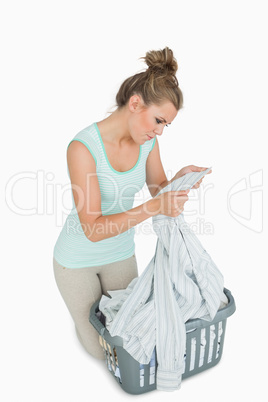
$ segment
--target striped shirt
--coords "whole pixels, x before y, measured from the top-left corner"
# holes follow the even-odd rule
[[[139,157],[134,167],[128,171],[120,172],[114,169],[109,162],[105,149],[103,141],[96,123],[94,123],[89,126],[78,133],[69,144],[74,140],[82,142],[87,148],[94,158],[96,165],[96,171],[100,188],[101,198],[101,207],[102,215],[110,215],[130,210],[133,206],[135,194],[143,188],[146,180],[146,163],[149,153],[153,148],[156,139],[147,141],[140,146]],[[81,225],[72,193],[72,209],[67,218],[55,245],[53,254],[58,263],[69,268],[80,268],[92,266],[96,266],[126,259],[132,256],[135,252],[135,245],[134,240],[135,228],[133,227],[126,231],[118,235],[96,242],[90,241],[86,236]]]
[[[183,213],[174,218],[163,215],[157,215],[152,218],[154,230],[158,236],[155,254],[146,268],[138,278],[133,279],[126,290],[118,290],[110,292],[111,298],[103,295],[100,301],[99,308],[106,317],[106,326],[112,336],[118,335],[123,338],[123,346],[133,358],[143,364],[149,364],[155,346],[158,364],[156,378],[157,390],[170,391],[179,389],[184,368],[184,356],[186,349],[186,335],[185,322],[190,319],[199,318],[209,321],[213,319],[219,309],[229,302],[223,291],[224,287],[222,275],[213,261],[185,221]],[[190,188],[206,174],[210,169],[203,172],[197,172],[189,173],[171,183],[161,190],[158,194],[172,190],[184,190]]]

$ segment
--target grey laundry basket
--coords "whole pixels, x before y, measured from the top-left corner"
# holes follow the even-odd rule
[[[99,310],[99,299],[92,307],[90,312],[89,321],[99,333],[99,341],[103,348],[105,355],[108,369],[125,392],[132,394],[140,394],[151,391],[156,389],[157,356],[155,349],[150,363],[142,365],[129,354],[123,347],[123,339],[118,336],[112,337],[101,321],[101,313]],[[229,301],[227,306],[218,311],[213,321],[207,321],[199,319],[190,320],[186,322],[186,341],[185,368],[181,379],[184,379],[214,366],[220,361],[222,355],[227,318],[235,312],[236,308],[234,299],[230,291],[225,288],[224,291]]]

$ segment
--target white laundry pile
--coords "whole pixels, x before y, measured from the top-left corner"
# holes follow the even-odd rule
[[[186,344],[186,335],[185,322],[190,319],[201,318],[208,321],[212,321],[218,310],[229,302],[223,291],[224,285],[223,276],[196,236],[185,221],[183,213],[174,218],[163,215],[157,215],[152,218],[154,230],[158,237],[155,254],[143,272],[138,278],[134,278],[127,288],[122,290],[108,291],[111,298],[103,295],[99,304],[99,308],[106,318],[106,327],[112,336],[120,336],[123,340],[123,347],[132,357],[142,364],[148,364],[156,346],[157,362],[156,386],[158,390],[171,391],[178,389],[181,383],[181,377],[184,371],[184,360]],[[206,174],[210,169],[200,172],[189,173],[171,183],[159,192],[183,190],[190,188]]]

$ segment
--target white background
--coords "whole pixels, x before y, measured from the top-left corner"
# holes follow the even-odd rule
[[[56,286],[52,268],[53,249],[71,202],[66,160],[66,146],[76,133],[93,122],[103,119],[114,104],[116,92],[124,79],[145,68],[141,58],[147,51],[168,46],[173,50],[179,64],[178,79],[184,95],[184,107],[159,140],[163,165],[169,179],[185,165],[213,166],[213,172],[203,180],[208,191],[192,190],[185,213],[186,220],[195,224],[196,233],[225,277],[225,286],[231,290],[236,300],[237,312],[227,320],[226,337],[222,359],[218,366],[183,382],[180,390],[170,393],[156,391],[136,397],[145,401],[196,401],[217,402],[255,399],[260,402],[267,401],[267,388],[265,377],[267,354],[266,334],[267,298],[267,225],[264,208],[266,203],[265,186],[267,171],[267,70],[267,5],[265,1],[207,1],[144,0],[128,1],[14,1],[2,2],[0,13],[1,47],[1,184],[7,196],[2,198],[1,292],[1,401],[40,402],[46,401],[69,402],[129,400],[136,398],[122,391],[102,363],[85,353],[76,338],[72,321]],[[139,224],[136,234],[136,254],[140,274],[144,269],[154,253],[156,234],[144,234]],[[206,228],[212,228],[212,233],[206,233]],[[144,188],[143,198],[149,196]],[[142,201],[138,199],[134,201],[138,206]]]

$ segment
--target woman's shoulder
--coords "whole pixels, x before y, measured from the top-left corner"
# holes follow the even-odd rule
[[[96,127],[96,123],[94,122],[89,125],[81,130],[74,136],[73,140],[78,139],[83,139],[87,141],[96,141],[96,140],[98,137],[97,129]]]
[[[97,130],[96,129],[96,123],[93,123],[79,131],[72,139],[69,143],[67,147],[67,151],[72,143],[75,142],[79,142],[81,143],[89,150],[95,160],[96,166],[100,158],[100,147]]]

